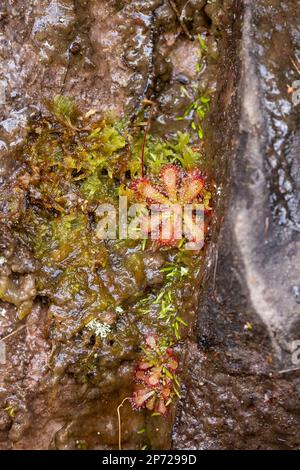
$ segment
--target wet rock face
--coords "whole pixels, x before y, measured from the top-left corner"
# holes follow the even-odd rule
[[[245,264],[246,275],[253,305],[266,323],[280,348],[290,350],[289,345],[300,333],[295,328],[299,312],[295,297],[291,294],[293,287],[297,286],[299,281],[299,190],[299,108],[294,105],[292,93],[288,91],[290,86],[298,76],[293,64],[299,60],[299,29],[295,6],[287,2],[274,2],[261,2],[259,8],[245,11],[246,18],[254,24],[254,28],[244,25],[244,36],[243,51],[245,65],[243,83],[243,115],[242,130],[249,135],[244,150],[247,156],[246,163],[246,171],[250,184],[240,204],[239,216],[237,218],[236,235],[241,250],[246,259]],[[238,163],[236,169],[238,178],[245,170]],[[254,95],[256,90],[260,94],[261,99]]]
[[[299,208],[299,108],[293,102],[291,84],[299,78],[293,64],[299,61],[299,2],[264,0],[255,2],[245,1],[237,2],[232,24],[232,32],[225,41],[226,59],[221,59],[217,98],[207,131],[212,136],[207,143],[215,159],[215,173],[222,199],[219,209],[224,216],[220,232],[216,226],[214,242],[211,246],[205,287],[202,292],[198,320],[197,341],[190,345],[187,363],[186,390],[178,413],[173,442],[174,448],[216,449],[298,449],[300,440],[299,387],[299,363],[295,348],[300,338],[299,321],[299,269],[300,263]],[[226,164],[229,168],[230,181],[224,185]]]
[[[206,130],[206,144],[212,174],[218,188],[212,242],[207,258],[195,338],[186,343],[186,363],[183,367],[183,398],[178,408],[172,446],[177,449],[243,449],[247,448],[296,449],[300,444],[300,380],[296,372],[280,373],[295,366],[292,362],[293,341],[300,339],[299,230],[299,108],[292,104],[291,84],[299,78],[292,62],[300,60],[298,1],[260,0],[174,1],[58,0],[7,0],[0,5],[0,50],[1,64],[0,87],[0,211],[5,216],[11,184],[19,170],[17,160],[6,156],[16,155],[26,133],[27,118],[43,110],[43,100],[61,92],[72,95],[85,107],[122,113],[125,109],[134,117],[138,112],[141,99],[154,95],[158,105],[153,130],[162,136],[182,129],[185,123],[173,120],[187,108],[188,98],[180,92],[183,84],[190,93],[194,93],[195,68],[200,53],[197,43],[188,36],[211,31],[207,41],[211,62],[202,75],[197,92],[217,86],[216,98]],[[44,382],[52,352],[51,341],[47,336],[47,306],[38,299],[33,311],[7,346],[7,364],[0,378],[0,448],[42,448],[69,449],[89,447],[96,449],[116,448],[117,442],[117,416],[114,411],[120,402],[120,389],[126,396],[132,373],[131,364],[126,359],[111,366],[111,358],[107,354],[102,388],[76,384],[71,372],[65,375],[53,393],[53,384]],[[7,286],[8,279],[23,292],[23,282],[37,267],[21,241],[15,244],[0,267]],[[145,425],[144,414],[134,414],[126,405],[121,412],[125,426],[123,439],[127,448],[135,448],[141,443],[136,431]],[[139,283],[149,289],[161,284],[161,256],[145,257],[145,273]],[[153,448],[169,448],[172,417],[149,430]],[[13,333],[18,305],[2,303],[0,307],[0,330]],[[122,296],[139,295],[138,280],[131,279],[119,290]],[[0,242],[6,251],[13,240],[3,232]],[[182,292],[182,297],[191,298],[191,292]],[[186,302],[185,309],[192,311],[193,306]],[[221,52],[216,43],[223,43]]]
[[[298,150],[299,138],[299,109],[293,102],[293,97],[289,87],[298,76],[293,64],[299,59],[299,37],[298,20],[294,12],[295,7],[288,2],[261,2],[259,9],[246,9],[245,16],[254,23],[253,29],[244,25],[244,35],[243,50],[245,66],[242,82],[243,104],[241,129],[247,134],[247,142],[243,150],[246,154],[246,167],[236,164],[237,179],[246,172],[250,182],[237,206],[240,209],[235,230],[240,249],[245,259],[245,272],[252,302],[259,315],[267,325],[275,343],[282,350],[290,351],[290,344],[300,333],[295,327],[298,322],[299,308],[295,298],[292,294],[293,288],[297,287],[299,278],[299,181],[299,154]],[[256,90],[261,95],[260,99],[255,94]]]

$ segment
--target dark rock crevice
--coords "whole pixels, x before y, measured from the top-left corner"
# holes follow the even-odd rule
[[[288,153],[289,167],[300,168],[295,130],[299,128],[299,109],[293,108],[292,100],[287,91],[287,84],[297,77],[289,62],[289,55],[299,51],[299,11],[294,2],[281,2],[271,1],[251,2],[246,0],[235,3],[223,43],[223,58],[219,63],[217,95],[208,125],[207,147],[214,160],[213,170],[221,196],[217,204],[218,220],[215,224],[212,244],[208,256],[206,279],[200,298],[197,332],[197,339],[190,345],[187,359],[186,388],[178,413],[173,442],[174,448],[215,449],[299,449],[299,376],[291,355],[294,340],[299,339],[299,304],[294,294],[299,281],[299,238],[293,219],[279,217],[274,205],[281,175],[282,162]],[[294,185],[288,200],[293,211],[299,213],[298,190]],[[285,188],[279,190],[281,200],[287,197]],[[276,163],[270,173],[270,160]]]

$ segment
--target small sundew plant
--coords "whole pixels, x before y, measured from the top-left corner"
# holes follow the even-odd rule
[[[199,171],[185,171],[177,165],[171,164],[163,166],[159,178],[154,180],[149,177],[140,178],[134,181],[131,187],[135,194],[138,201],[143,201],[149,206],[154,204],[162,209],[152,216],[151,226],[151,230],[157,232],[157,243],[161,246],[168,246],[173,247],[178,246],[178,237],[175,232],[181,223],[182,214],[179,212],[174,212],[170,213],[169,207],[176,204],[181,206],[189,204],[203,204],[206,212],[211,210],[209,204],[210,196],[205,179]],[[193,231],[194,223],[194,214],[185,216],[185,234],[190,240],[194,239]],[[171,217],[170,233],[166,236],[162,228],[164,224],[167,225]],[[145,221],[145,229],[142,224],[143,235],[147,236],[148,225]]]
[[[165,344],[155,335],[150,335],[145,338],[145,344],[141,348],[143,353],[141,360],[137,363],[135,375],[136,386],[131,401],[134,408],[139,409],[145,408],[152,412],[153,415],[166,415],[167,411],[175,396],[180,397],[178,389],[179,383],[176,373],[178,366],[178,362],[173,349]]]

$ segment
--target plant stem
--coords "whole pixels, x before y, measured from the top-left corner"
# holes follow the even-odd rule
[[[142,149],[141,163],[142,169],[142,177],[144,177],[145,171],[145,150],[147,139],[148,134],[150,129],[152,117],[153,115],[155,103],[149,100],[144,100],[143,103],[151,106],[144,135],[144,137]]]
[[[121,440],[122,436],[121,431],[121,421],[120,410],[122,406],[123,406],[126,401],[130,400],[130,397],[125,397],[127,398],[124,398],[120,405],[117,407],[118,423],[119,437],[118,442],[119,446],[119,450],[122,450],[122,445]]]
[[[190,40],[194,40],[194,38],[190,32],[189,31],[186,25],[182,15],[179,11],[177,6],[174,0],[168,0],[171,7],[176,15],[177,18],[183,31]],[[184,8],[182,13],[184,12],[187,5],[187,3]]]
[[[291,57],[290,58],[291,62],[293,65],[298,74],[300,75],[300,64],[298,65],[295,60]]]
[[[5,341],[16,334],[21,330],[26,327],[24,326],[26,325],[23,325],[21,326],[14,331],[9,334],[6,336],[2,338],[0,338],[0,341]]]

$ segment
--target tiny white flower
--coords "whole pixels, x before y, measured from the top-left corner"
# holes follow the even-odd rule
[[[6,363],[6,346],[5,342],[0,340],[0,365],[5,365]]]
[[[95,319],[92,319],[86,326],[86,328],[93,332],[96,336],[98,336],[103,339],[107,337],[107,336],[111,331],[111,326],[105,323],[103,323]]]
[[[4,319],[6,315],[6,311],[5,308],[0,308],[0,317],[1,315]]]
[[[183,277],[187,275],[189,271],[188,268],[184,267],[181,267],[180,272],[181,276]]]

